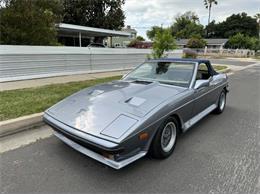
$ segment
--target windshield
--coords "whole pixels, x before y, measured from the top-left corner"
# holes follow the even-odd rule
[[[124,79],[126,80],[157,81],[161,83],[174,85],[184,87],[189,87],[192,77],[195,64],[194,63],[176,62],[145,62],[145,63],[141,65],[127,75]]]

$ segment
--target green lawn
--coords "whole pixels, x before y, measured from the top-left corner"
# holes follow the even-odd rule
[[[217,71],[222,70],[228,68],[227,66],[223,65],[213,65],[213,68]]]
[[[31,114],[42,112],[49,107],[71,94],[84,88],[101,83],[104,83],[109,81],[116,80],[121,78],[121,76],[114,76],[116,77],[111,77],[99,79],[78,82],[74,82],[63,84],[56,84],[33,88],[14,90],[0,92],[0,121],[1,121]]]
[[[224,65],[213,65],[214,70],[217,71],[223,70],[229,67],[226,66]],[[206,65],[202,64],[204,65],[200,65],[200,69],[203,70],[207,70],[207,69]]]

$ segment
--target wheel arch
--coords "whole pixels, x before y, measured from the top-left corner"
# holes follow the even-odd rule
[[[226,95],[229,91],[227,88],[227,87],[226,85],[223,89],[225,91]]]
[[[182,131],[182,121],[180,117],[177,113],[173,113],[175,114],[172,114],[168,117],[172,117],[176,119],[177,120],[179,133],[183,132]]]
[[[171,114],[166,117],[162,120],[161,119],[160,123],[157,128],[152,135],[151,138],[147,144],[147,145],[149,149],[147,150],[150,150],[150,147],[155,136],[157,132],[159,127],[161,124],[162,123],[170,117],[175,118],[177,121],[179,129],[178,128],[179,132],[177,133],[181,133],[183,132],[182,129],[182,121],[180,117],[177,113],[172,113],[174,114]]]

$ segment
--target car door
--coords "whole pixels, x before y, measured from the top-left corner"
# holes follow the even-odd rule
[[[213,99],[212,94],[214,87],[214,86],[210,84],[212,80],[212,76],[213,76],[210,70],[210,66],[209,64],[201,63],[198,66],[197,74],[196,77],[196,81],[199,80],[208,80],[209,84],[208,86],[202,87],[198,89],[194,89],[194,99],[193,116],[195,116],[203,111],[209,107],[213,104]]]

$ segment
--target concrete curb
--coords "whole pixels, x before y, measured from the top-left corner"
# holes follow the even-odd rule
[[[216,71],[219,73],[229,73],[231,70],[231,68],[227,68],[222,70]]]
[[[38,113],[30,115],[21,117],[14,119],[4,121],[0,122],[0,137],[3,137],[12,134],[29,129],[31,128],[40,126],[44,124],[42,119],[43,113]]]

